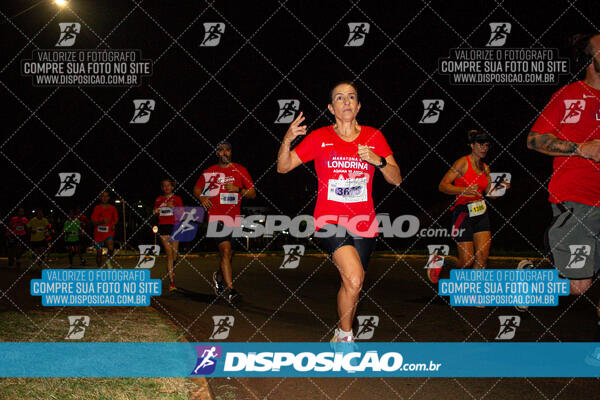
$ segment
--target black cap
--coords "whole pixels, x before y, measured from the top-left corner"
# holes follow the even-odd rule
[[[470,130],[468,134],[469,143],[490,143],[491,139],[490,135],[487,132],[475,130]]]

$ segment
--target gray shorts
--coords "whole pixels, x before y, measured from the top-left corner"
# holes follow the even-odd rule
[[[561,275],[569,279],[590,279],[600,270],[600,208],[573,202],[567,201],[559,204],[552,204],[553,220],[547,232],[547,241],[554,265]]]

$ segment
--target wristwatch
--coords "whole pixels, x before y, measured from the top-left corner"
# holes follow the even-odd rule
[[[385,158],[383,157],[381,157],[381,164],[379,165],[375,165],[376,168],[380,169],[384,168],[387,164],[387,162]]]

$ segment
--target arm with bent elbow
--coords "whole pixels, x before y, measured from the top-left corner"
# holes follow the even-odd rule
[[[600,160],[600,140],[596,139],[586,142],[578,143],[560,139],[551,133],[542,134],[532,131],[531,130],[527,138],[527,147],[532,150],[534,150],[546,155],[567,157],[572,156],[577,156],[599,162]]]
[[[389,155],[389,156],[385,158],[386,162],[387,162],[386,166],[380,169],[386,181],[391,184],[397,186],[401,185],[402,179],[400,167],[397,164],[393,155]]]
[[[471,185],[467,187],[462,187],[456,186],[452,183],[457,179],[465,174],[467,168],[467,164],[464,158],[457,160],[446,173],[438,185],[438,190],[443,193],[450,195],[462,195],[474,197],[480,196],[477,190],[477,185]]]

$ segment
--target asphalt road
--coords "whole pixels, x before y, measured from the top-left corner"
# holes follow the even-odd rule
[[[235,286],[243,295],[242,301],[232,307],[212,294],[210,277],[218,264],[216,256],[185,259],[177,267],[176,285],[196,294],[175,294],[157,299],[154,306],[174,320],[186,334],[189,341],[208,341],[213,333],[213,316],[232,316],[236,319],[226,341],[328,341],[337,318],[335,300],[340,278],[333,264],[324,258],[304,256],[297,269],[279,269],[283,256],[251,257],[237,255],[234,261]],[[558,307],[536,307],[525,313],[519,313],[512,307],[450,307],[446,298],[437,296],[437,288],[426,279],[424,258],[397,259],[376,257],[371,260],[364,288],[366,294],[359,307],[359,315],[378,316],[379,322],[370,341],[428,342],[495,341],[500,327],[498,316],[519,315],[522,319],[513,341],[588,341],[593,338],[595,326],[595,307],[591,299],[598,299],[600,292],[597,282],[586,299],[562,298]],[[600,380],[563,378],[549,379],[498,378],[448,379],[408,378],[382,379],[358,379],[349,377],[334,379],[294,379],[208,378],[213,391],[219,398],[252,399],[482,399],[584,399],[599,398]],[[489,264],[494,268],[513,268],[514,263],[504,260]],[[163,267],[161,262],[153,271],[153,275],[160,276]]]
[[[153,306],[173,321],[189,341],[200,342],[210,341],[214,326],[213,317],[232,315],[235,319],[226,341],[328,341],[336,321],[335,298],[339,283],[338,273],[330,262],[323,258],[303,256],[297,269],[279,269],[283,256],[252,257],[237,255],[234,259],[235,286],[244,296],[233,306],[214,296],[209,278],[219,263],[215,255],[181,258],[176,270],[176,284],[183,292],[167,293],[152,301]],[[499,315],[518,315],[522,318],[513,341],[590,341],[594,335],[595,311],[594,303],[600,296],[600,285],[596,282],[586,298],[561,298],[559,307],[537,307],[520,314],[511,307],[450,307],[447,300],[436,295],[438,289],[426,279],[423,258],[397,259],[374,256],[370,263],[364,288],[366,295],[359,306],[359,315],[378,316],[379,322],[373,333],[372,341],[428,342],[494,341],[499,329]],[[333,379],[283,378],[208,378],[216,399],[505,399],[600,399],[600,379],[547,378],[543,379],[517,378],[431,378],[358,379],[350,377]],[[16,310],[24,313],[40,307],[40,299],[29,296],[29,280],[40,276],[39,272],[5,269],[6,261],[0,261],[0,289],[4,295],[0,301],[0,310]],[[152,278],[164,278],[163,290],[167,292],[166,260],[161,256],[152,270]],[[123,267],[133,267],[138,259],[131,257],[118,259]],[[494,268],[513,268],[512,262],[504,260],[489,264]],[[63,268],[62,260],[50,265]]]

